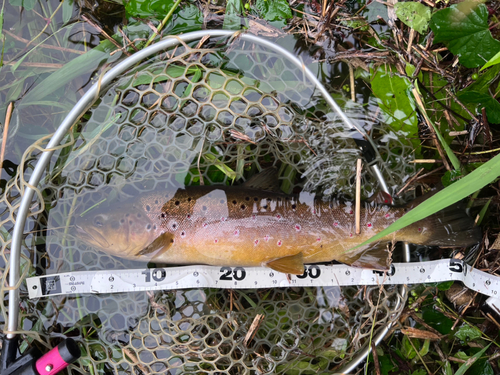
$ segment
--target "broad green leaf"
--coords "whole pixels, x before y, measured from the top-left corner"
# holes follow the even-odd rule
[[[458,55],[461,63],[468,68],[472,68],[481,66],[487,61],[500,51],[500,41],[493,38],[488,26],[488,10],[486,6],[473,1],[465,1],[436,12],[431,19],[430,26],[435,35],[434,43],[443,42],[453,54]]]
[[[33,10],[36,4],[37,0],[9,0],[10,5],[15,6],[20,6],[24,7],[25,10]]]
[[[167,15],[174,3],[174,0],[131,0],[126,3],[125,8],[127,16],[138,17],[154,17],[161,18]]]
[[[403,355],[408,359],[410,360],[414,358],[417,354],[414,348],[414,347],[418,350],[419,348],[419,344],[418,340],[409,338],[405,335],[403,338],[402,343],[402,347],[401,347]],[[412,342],[409,341],[412,340]],[[413,342],[413,347],[412,345]]]
[[[366,11],[364,15],[369,23],[374,22],[379,20],[379,17],[387,21],[388,17],[387,5],[380,3],[376,1],[373,1],[366,5]]]
[[[491,58],[480,70],[481,71],[491,66],[495,65],[500,64],[500,50],[496,55]]]
[[[265,20],[270,21],[292,18],[292,13],[289,5],[286,0],[256,0],[255,6],[260,14]]]
[[[416,2],[397,2],[394,6],[395,11],[397,16],[403,23],[421,34],[427,31],[429,22],[431,18],[431,12],[430,8],[420,3]]]
[[[445,335],[450,333],[454,323],[454,321],[447,317],[443,314],[435,309],[431,306],[426,307],[422,308],[422,319],[429,325],[440,333]]]
[[[449,290],[452,285],[453,285],[454,281],[445,281],[447,282],[442,282],[437,285],[438,290],[443,291]]]
[[[464,342],[467,343],[481,337],[482,336],[482,332],[476,327],[468,325],[469,324],[463,324],[455,333],[455,337]]]
[[[432,196],[410,211],[381,232],[356,247],[367,245],[409,225],[425,218],[461,200],[492,182],[500,176],[500,154],[499,154],[463,178]]]
[[[453,375],[453,371],[450,363],[447,359],[444,365],[444,369],[445,375]]]
[[[456,375],[464,375],[465,373],[477,359],[479,359],[489,347],[492,344],[490,344],[477,353],[472,356],[471,358],[461,365],[455,374]]]
[[[226,6],[226,10],[224,18],[223,27],[224,29],[237,30],[241,29],[241,18],[243,7],[241,0],[227,0]]]
[[[416,112],[416,105],[410,93],[412,86],[410,80],[406,77],[399,76],[391,71],[386,71],[382,66],[375,72],[372,71],[372,78],[371,85],[373,93],[379,100],[379,104],[385,115],[384,121],[395,131],[401,130],[407,133],[413,144],[417,154],[420,152],[421,146],[418,137],[418,120]]]
[[[483,93],[472,91],[466,91],[458,94],[458,98],[462,101],[468,103],[475,103],[479,104],[477,108],[479,113],[484,106],[486,111],[486,115],[489,123],[500,124],[500,103],[488,93]]]
[[[384,355],[385,356],[379,356],[379,359],[380,367],[382,375],[387,375],[391,372],[395,370],[397,370],[397,368],[392,362],[390,358]]]

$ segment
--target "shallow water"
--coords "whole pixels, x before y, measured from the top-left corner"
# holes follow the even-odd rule
[[[354,164],[360,153],[352,135],[298,71],[274,54],[239,41],[228,51],[212,42],[196,53],[181,48],[169,52],[176,57],[159,54],[136,69],[150,74],[130,72],[111,85],[73,131],[75,141],[54,154],[48,176],[42,182],[45,211],[28,219],[25,254],[34,266],[29,275],[78,270],[137,268],[141,264],[106,255],[77,241],[72,235],[74,217],[106,199],[107,205],[130,199],[141,192],[200,183],[200,173],[205,183],[230,183],[235,178],[242,180],[257,170],[272,165],[279,167],[281,188],[288,193],[304,188],[325,196],[341,193],[352,196]],[[247,369],[257,372],[287,372],[286,363],[299,364],[309,371],[328,371],[359,345],[370,332],[376,298],[367,298],[355,288],[307,288],[296,290],[241,291],[195,290],[186,291],[62,297],[33,301],[23,300],[22,329],[39,331],[52,346],[64,335],[76,337],[86,355],[72,371],[146,373],[170,369],[170,373],[237,373]],[[64,24],[59,11],[48,26],[52,36],[43,43],[61,46],[74,52],[34,49],[27,60],[55,61],[59,64],[73,64],[66,70],[60,66],[36,68],[21,65],[13,72],[5,65],[0,72],[0,94],[4,104],[28,90],[17,102],[11,123],[2,179],[4,186],[22,160],[24,150],[35,140],[52,133],[82,94],[98,79],[102,66],[126,58],[122,53],[111,54],[106,43],[84,55],[77,54],[98,45],[94,29],[84,23]],[[378,106],[359,80],[356,104],[349,102],[340,86],[348,82],[346,65],[318,63],[297,37],[288,35],[275,41],[299,56],[309,68],[322,77],[343,109],[378,141],[380,156],[387,161],[391,173],[386,176],[392,189],[400,188],[412,170],[404,161],[411,157],[411,144],[406,144],[400,135],[380,125]],[[41,17],[6,4],[5,17],[4,30],[21,30],[27,40],[44,27]],[[164,35],[200,29],[203,21],[195,6],[186,6],[179,12]],[[14,222],[11,207],[19,203],[18,188],[11,185],[2,201],[3,255],[9,246],[9,234]],[[257,313],[264,313],[266,319],[248,348],[243,343],[244,336]],[[392,290],[384,300],[388,305],[377,313],[378,325],[385,322],[396,294]],[[5,62],[22,52],[23,43],[15,44],[7,37]],[[149,35],[150,28],[142,24],[128,25],[129,38]],[[365,198],[377,191],[377,181],[369,174],[363,174]],[[50,15],[60,2],[35,3],[41,15]],[[26,177],[35,160],[26,162]],[[119,24],[106,24],[109,32]],[[359,43],[347,36],[346,43]],[[367,295],[378,294],[378,290],[370,290]]]

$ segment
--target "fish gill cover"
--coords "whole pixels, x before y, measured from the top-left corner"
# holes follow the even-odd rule
[[[38,211],[28,222],[41,230],[30,236],[30,250],[43,242],[46,252],[33,259],[33,268],[23,261],[25,273],[55,272],[145,267],[140,263],[108,255],[84,244],[75,237],[73,225],[77,217],[83,217],[100,205],[117,205],[147,191],[172,190],[191,185],[238,184],[267,167],[278,167],[280,188],[285,194],[302,190],[330,198],[334,193],[353,196],[356,159],[362,155],[354,140],[356,136],[324,102],[302,73],[279,55],[252,44],[236,40],[227,46],[227,39],[212,39],[201,47],[182,45],[145,61],[114,82],[73,128],[53,157],[50,170],[41,183]],[[371,336],[373,326],[382,327],[392,319],[398,297],[397,288],[387,287],[381,291],[377,288],[315,288],[231,291],[200,290],[109,295],[59,297],[33,302],[25,300],[21,319],[26,335],[37,331],[48,344],[59,334],[73,336],[80,342],[83,354],[78,370],[99,373],[191,373],[327,373],[350,358]],[[382,129],[368,112],[375,106],[348,105],[341,94],[334,94],[346,112],[367,130],[378,146],[379,157],[385,161],[384,173],[392,191],[400,188],[414,169],[408,162],[413,148],[393,131]],[[19,175],[8,184],[2,203],[15,210],[20,199]],[[368,198],[379,189],[377,180],[368,173],[363,172],[363,197]],[[264,318],[253,340],[244,341],[256,314],[263,314]],[[34,146],[26,156],[28,173],[39,151]],[[4,241],[3,252],[7,250],[10,242]],[[15,223],[11,213],[6,222]]]

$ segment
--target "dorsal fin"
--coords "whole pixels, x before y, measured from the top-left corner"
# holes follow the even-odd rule
[[[278,175],[278,170],[274,167],[270,167],[253,176],[244,183],[241,186],[250,189],[270,191],[277,192],[281,192],[279,184]]]

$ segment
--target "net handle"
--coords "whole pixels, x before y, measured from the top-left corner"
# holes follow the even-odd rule
[[[282,47],[270,41],[254,35],[226,30],[202,30],[164,39],[140,51],[125,59],[105,74],[100,81],[92,86],[81,98],[63,120],[45,148],[49,149],[43,152],[33,171],[23,195],[12,235],[11,252],[9,262],[10,267],[9,278],[9,286],[15,286],[20,280],[20,257],[22,240],[27,217],[35,191],[30,186],[36,187],[49,163],[54,151],[54,147],[58,146],[70,128],[98,98],[100,89],[107,87],[114,79],[147,57],[161,52],[166,49],[177,46],[183,42],[190,42],[207,37],[229,37],[234,36],[243,40],[258,44],[282,55],[299,68],[311,82],[313,82],[323,97],[330,106],[340,117],[349,128],[360,133],[376,152],[377,148],[373,141],[366,134],[362,128],[351,121],[341,109],[315,75],[300,59]],[[15,332],[18,326],[19,304],[19,289],[10,289],[9,294],[7,332]],[[372,169],[375,173],[383,191],[390,193],[377,165],[372,165]],[[7,338],[14,338],[16,334],[8,333]]]

